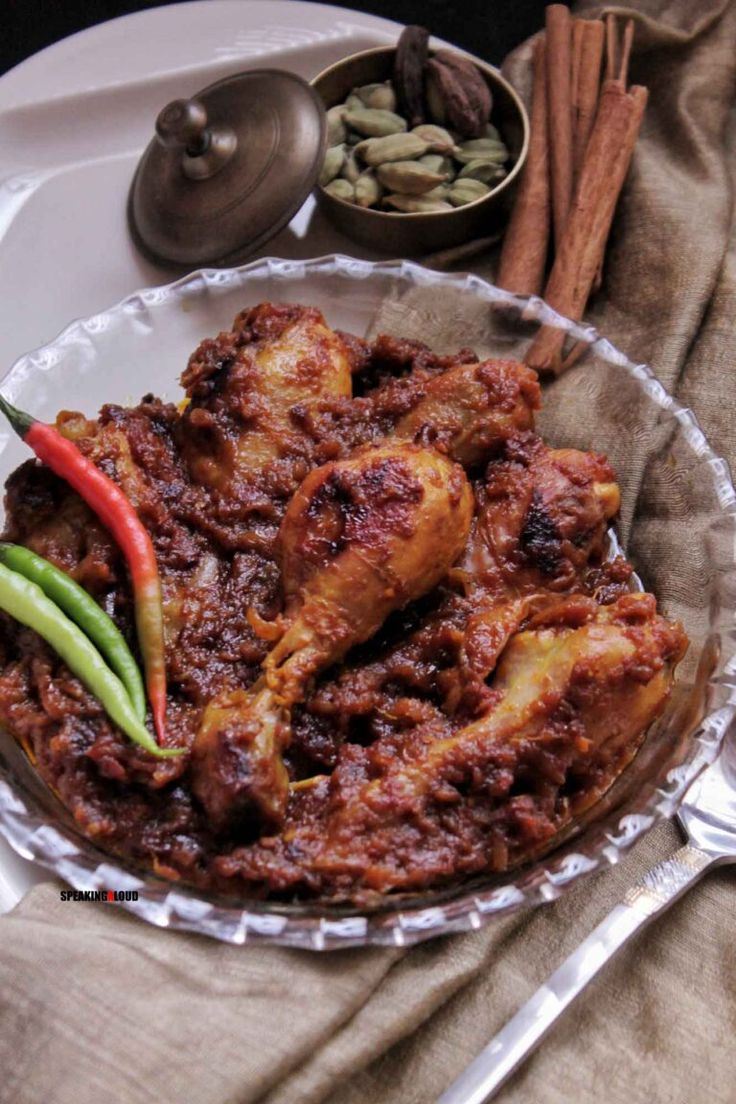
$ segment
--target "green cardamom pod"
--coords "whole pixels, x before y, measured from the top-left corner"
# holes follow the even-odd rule
[[[375,206],[380,200],[383,194],[383,189],[373,172],[369,170],[361,174],[355,183],[355,201],[358,206],[366,208]]]
[[[347,131],[344,121],[344,117],[347,111],[347,107],[342,103],[331,108],[326,112],[327,122],[327,143],[328,147],[335,147],[345,142],[347,137]]]
[[[448,192],[448,201],[455,207],[462,206],[481,198],[489,193],[490,190],[487,185],[477,180],[470,178],[455,181]]]
[[[424,213],[449,212],[454,209],[450,204],[442,200],[415,195],[397,194],[390,194],[384,198],[384,203],[402,213]]]
[[[377,81],[366,85],[353,88],[352,93],[360,99],[363,106],[369,107],[374,106],[367,102],[373,92],[381,86]]]
[[[446,183],[437,186],[428,192],[422,194],[421,198],[427,200],[440,200],[447,201],[450,190],[450,185]]]
[[[491,185],[497,183],[507,175],[507,170],[495,162],[481,159],[468,162],[458,174],[458,179],[473,179],[481,182],[487,185]]]
[[[484,126],[481,137],[491,138],[497,141],[501,141],[501,137],[497,128],[489,122]]]
[[[397,97],[392,85],[388,82],[371,84],[355,89],[355,93],[361,100],[363,105],[368,108],[386,110],[395,112],[397,104]]]
[[[430,171],[445,175],[448,180],[452,180],[455,175],[455,168],[452,159],[437,153],[428,153],[418,158],[419,163],[425,165]]]
[[[373,167],[388,162],[394,161],[413,160],[426,152],[428,147],[426,141],[414,134],[403,132],[380,138],[371,138],[363,140],[356,148],[356,153],[369,165]]]
[[[324,188],[325,191],[335,197],[348,202],[354,202],[355,198],[355,189],[353,184],[342,178],[336,178],[329,182]]]
[[[346,111],[362,110],[365,106],[357,91],[353,91],[348,96],[345,102]]]
[[[367,137],[382,137],[407,130],[407,125],[405,120],[391,111],[361,107],[360,109],[348,110],[345,117],[345,121],[350,128]]]
[[[345,158],[339,175],[354,185],[360,176],[362,171],[355,155],[355,148],[346,150]]]
[[[392,191],[404,194],[419,195],[430,190],[445,181],[445,175],[433,172],[425,166],[416,161],[387,162],[377,168],[378,179],[384,186]]]
[[[326,152],[319,178],[320,185],[324,187],[340,174],[345,158],[345,145],[339,145],[334,147],[329,148]]]
[[[468,140],[462,143],[453,155],[461,163],[466,164],[479,159],[491,161],[501,165],[508,160],[509,152],[505,144],[492,138],[480,138]]]
[[[412,129],[411,133],[417,135],[427,141],[428,145],[428,152],[443,154],[450,154],[455,152],[457,148],[456,144],[451,134],[443,127],[433,124],[422,124]]]

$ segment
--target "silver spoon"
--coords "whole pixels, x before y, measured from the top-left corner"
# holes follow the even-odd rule
[[[653,867],[581,944],[522,1007],[440,1097],[437,1104],[482,1104],[489,1100],[539,1044],[560,1016],[631,936],[663,912],[713,866],[736,861],[736,750],[733,745],[724,749],[721,756],[690,786],[677,817],[688,842],[670,857]]]

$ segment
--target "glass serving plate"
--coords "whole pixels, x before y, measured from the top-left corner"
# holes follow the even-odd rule
[[[660,818],[671,816],[694,777],[714,758],[736,709],[736,569],[736,499],[727,464],[713,453],[692,414],[670,397],[645,365],[636,365],[590,328],[565,321],[539,299],[512,296],[473,276],[440,274],[406,262],[371,263],[336,255],[309,261],[260,260],[237,269],[198,271],[167,286],[141,291],[101,314],[72,324],[52,343],[19,359],[2,382],[3,395],[41,418],[52,420],[60,408],[78,408],[92,416],[104,402],[135,403],[149,390],[169,400],[182,397],[177,380],[199,340],[227,328],[240,308],[265,300],[294,301],[321,308],[331,326],[365,336],[383,331],[422,339],[440,352],[471,346],[481,355],[520,356],[541,323],[557,327],[591,347],[577,367],[546,388],[538,427],[550,444],[607,452],[620,481],[624,503],[616,534],[642,579],[668,615],[682,619],[691,641],[666,712],[648,733],[639,753],[603,799],[541,859],[502,876],[478,878],[439,892],[390,898],[374,911],[315,905],[288,905],[212,898],[121,864],[86,840],[7,733],[0,733],[0,830],[15,850],[79,889],[137,890],[138,898],[119,905],[156,926],[194,931],[233,943],[270,942],[318,950],[365,944],[411,944],[433,936],[482,927],[508,911],[553,900],[584,875],[612,863]],[[4,479],[29,453],[4,427],[0,441],[0,476]]]

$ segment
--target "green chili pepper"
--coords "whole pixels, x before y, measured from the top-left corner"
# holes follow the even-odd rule
[[[20,622],[37,632],[58,654],[69,668],[101,703],[113,722],[132,740],[156,757],[166,758],[183,754],[186,748],[160,748],[136,715],[125,687],[117,676],[105,663],[97,649],[78,627],[48,598],[41,588],[22,575],[0,563],[0,608]]]
[[[125,686],[136,714],[141,722],[146,720],[146,695],[140,670],[123,636],[114,623],[92,597],[67,574],[42,557],[22,546],[0,542],[0,562],[39,586],[50,600],[84,631]]]
[[[130,501],[117,484],[103,472],[54,426],[45,424],[11,405],[0,394],[0,410],[8,419],[13,428],[34,451],[40,460],[71,485],[97,515],[116,540],[127,560],[133,588],[139,644],[143,659],[154,727],[161,743],[165,743],[166,679],[164,630],[161,585],[155,552],[151,538]]]

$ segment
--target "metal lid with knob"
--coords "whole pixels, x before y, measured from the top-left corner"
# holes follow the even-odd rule
[[[253,70],[216,82],[188,100],[177,100],[164,107],[156,121],[156,135],[144,152],[131,185],[128,206],[129,225],[141,250],[157,261],[178,265],[231,264],[247,258],[288,223],[317,182],[326,143],[325,109],[317,93],[297,75],[281,70]]]

